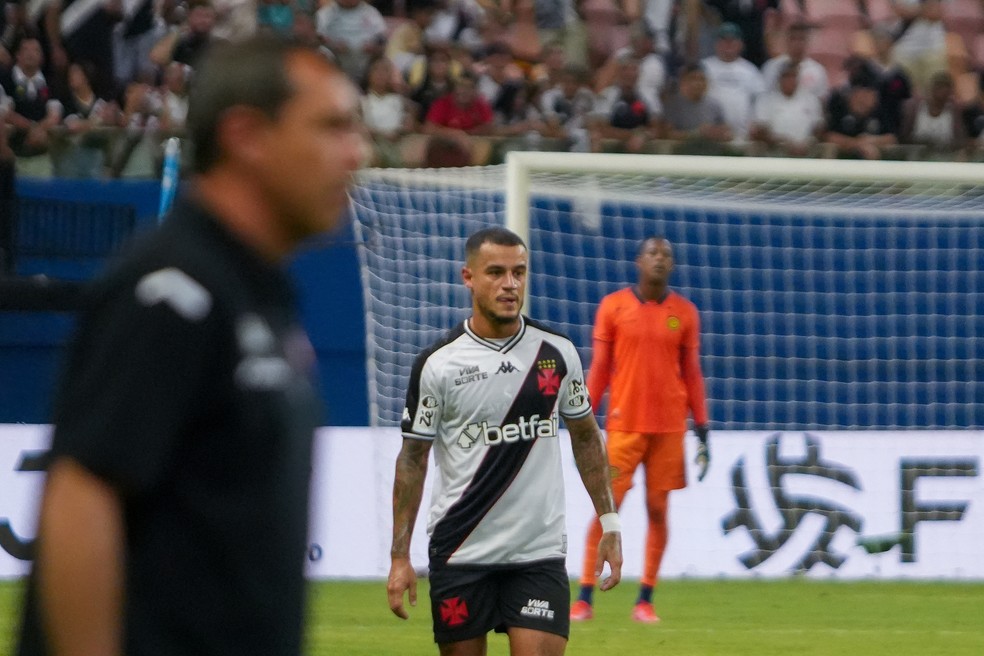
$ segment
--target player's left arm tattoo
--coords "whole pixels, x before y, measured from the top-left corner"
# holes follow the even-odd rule
[[[578,470],[598,516],[616,511],[611,485],[610,470],[606,450],[601,431],[593,415],[582,418],[565,420],[571,437],[572,448]]]

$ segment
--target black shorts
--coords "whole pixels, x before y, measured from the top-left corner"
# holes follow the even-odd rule
[[[570,582],[564,559],[551,559],[511,566],[464,566],[444,565],[430,570],[430,592],[435,642],[441,644],[469,640],[486,634],[491,630],[503,632],[512,627],[527,628],[569,637]]]

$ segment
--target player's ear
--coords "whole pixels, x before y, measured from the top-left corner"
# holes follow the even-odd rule
[[[216,127],[220,149],[224,156],[234,161],[254,163],[263,156],[266,149],[264,141],[265,129],[269,123],[269,119],[258,110],[253,108],[242,106],[232,106],[224,112]]]
[[[471,268],[467,266],[463,266],[461,272],[463,281],[467,289],[472,289],[473,285],[473,274]]]

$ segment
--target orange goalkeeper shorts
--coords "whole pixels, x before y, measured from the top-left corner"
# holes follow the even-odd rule
[[[640,464],[645,467],[647,489],[671,490],[684,488],[686,483],[684,437],[684,432],[664,433],[643,433],[611,431],[607,435],[608,460],[612,468],[612,484],[617,498],[619,489],[623,495],[631,487],[633,474]]]

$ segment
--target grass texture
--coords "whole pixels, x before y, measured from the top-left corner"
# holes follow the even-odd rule
[[[786,579],[782,580],[669,580],[661,583],[654,600],[663,622],[653,626],[637,624],[628,619],[638,586],[629,580],[610,592],[596,594],[594,620],[572,626],[568,656],[720,655],[735,656],[831,656],[835,655],[896,656],[935,654],[978,656],[984,653],[984,583],[890,582],[881,581],[841,582]],[[307,654],[311,656],[434,656],[438,652],[432,640],[426,580],[419,582],[418,603],[407,622],[399,620],[388,610],[384,581],[332,581],[312,585]],[[22,589],[20,582],[0,583],[0,654],[12,652]],[[489,656],[508,655],[506,636],[489,635]]]

